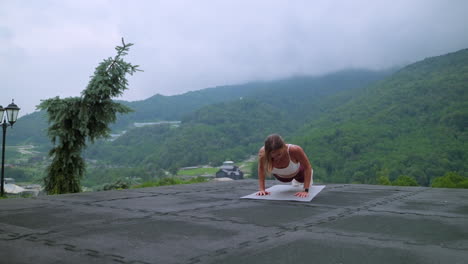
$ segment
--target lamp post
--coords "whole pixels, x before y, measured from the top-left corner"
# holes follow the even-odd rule
[[[4,171],[5,151],[5,147],[6,131],[8,126],[12,126],[16,122],[17,118],[20,108],[15,104],[13,99],[11,104],[10,104],[5,108],[3,108],[0,104],[0,125],[2,126],[3,130],[2,156],[1,177],[1,194],[0,194],[3,198],[4,194]]]

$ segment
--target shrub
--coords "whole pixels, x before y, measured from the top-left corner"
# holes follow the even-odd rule
[[[465,177],[455,172],[448,172],[442,177],[438,177],[434,179],[431,186],[433,187],[440,188],[468,188],[468,177]]]
[[[405,175],[401,175],[394,181],[393,181],[392,185],[397,186],[419,186],[415,179],[411,177]]]

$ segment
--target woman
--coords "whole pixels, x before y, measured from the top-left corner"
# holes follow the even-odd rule
[[[296,193],[295,196],[302,197],[308,197],[309,186],[313,183],[313,170],[309,161],[304,151],[300,146],[289,144],[285,144],[284,140],[278,134],[272,134],[266,138],[264,145],[259,151],[258,173],[259,183],[259,191],[256,195],[266,195],[271,194],[265,190],[265,175],[273,174],[275,178],[282,182],[292,182],[296,181],[303,184],[304,190]]]

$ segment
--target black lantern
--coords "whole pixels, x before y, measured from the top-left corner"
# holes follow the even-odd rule
[[[5,147],[6,131],[8,126],[13,126],[17,119],[20,108],[15,104],[13,99],[11,104],[10,104],[5,108],[4,109],[1,105],[0,108],[0,124],[2,128],[3,132],[2,150],[1,167],[0,192],[0,196],[4,196],[4,174],[5,152]]]
[[[12,103],[7,106],[4,110],[6,111],[7,119],[10,124],[11,125],[12,125],[16,122],[20,108],[15,104],[14,105],[14,100],[12,100]]]

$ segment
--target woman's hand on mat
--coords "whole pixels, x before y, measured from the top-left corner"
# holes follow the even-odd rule
[[[268,192],[264,190],[262,191],[257,192],[256,196],[257,195],[262,196],[266,195],[269,195],[271,193],[269,192]]]
[[[302,198],[307,197],[308,196],[308,192],[298,192],[294,195],[299,197]]]

